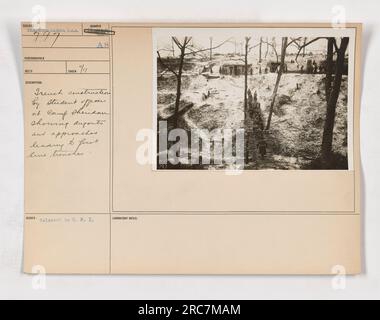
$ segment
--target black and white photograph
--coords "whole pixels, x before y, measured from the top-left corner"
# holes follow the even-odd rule
[[[191,1],[165,0],[0,0],[0,79],[1,83],[0,126],[0,300],[101,300],[124,300],[123,317],[127,319],[233,319],[258,314],[251,301],[312,300],[379,300],[380,296],[380,110],[379,106],[380,0],[258,1],[245,0]]]
[[[210,30],[193,31],[178,32],[173,30],[159,31],[155,37],[155,52],[156,74],[154,86],[154,101],[157,136],[157,158],[156,169],[214,170],[219,169],[272,170],[348,170],[350,153],[350,80],[350,45],[355,39],[347,36],[313,35],[308,32],[291,32],[286,36],[273,32],[260,32],[260,29],[234,32],[227,29],[216,33]]]

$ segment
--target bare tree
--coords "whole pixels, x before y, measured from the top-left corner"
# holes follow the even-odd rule
[[[268,45],[266,46],[270,46],[272,48],[273,52],[274,53],[276,57],[277,63],[279,62],[279,57],[276,47],[277,46],[275,40],[271,41],[273,42],[264,41],[262,42]]]
[[[332,152],[332,148],[333,134],[335,122],[336,112],[336,107],[340,92],[344,68],[345,56],[349,41],[349,37],[346,37],[341,40],[341,43],[337,53],[336,70],[333,85],[331,89],[327,104],[326,116],[323,134],[321,153],[322,166],[326,168],[330,167]]]
[[[301,51],[310,44],[322,39],[327,39],[326,75],[325,82],[325,89],[327,106],[326,109],[326,115],[323,134],[321,150],[321,164],[323,168],[328,168],[331,166],[332,156],[332,146],[334,126],[335,125],[336,109],[337,103],[341,89],[342,80],[344,69],[345,57],[349,42],[349,38],[345,37],[341,39],[340,48],[338,46],[335,38],[330,38],[318,37],[304,44],[300,49],[296,57],[297,59]],[[335,67],[335,74],[333,78],[334,55],[336,51],[337,57]]]
[[[262,42],[265,43],[266,43],[266,50],[265,57],[266,59],[269,51],[269,41],[267,36],[266,41]]]
[[[244,91],[244,121],[246,124],[248,113],[248,64],[248,56],[250,49],[249,47],[250,37],[246,37],[245,40],[245,57],[244,62],[245,66]],[[245,141],[245,155],[246,163],[248,160],[248,140],[246,136]]]
[[[277,77],[276,82],[272,96],[266,128],[266,130],[269,130],[270,128],[273,112],[274,106],[276,101],[277,95],[278,90],[282,75],[284,72],[286,64],[285,65],[285,60],[287,48],[293,45],[300,49],[299,50],[299,51],[303,49],[299,42],[303,39],[301,37],[295,38],[290,38],[290,41],[288,41],[288,37],[283,37],[282,39],[281,54],[281,60],[278,67]],[[279,59],[279,58],[276,50],[274,44],[273,47],[277,57],[277,64]],[[273,43],[275,43],[274,40]]]
[[[177,89],[176,90],[176,97],[173,120],[175,127],[178,127],[179,113],[181,97],[182,80],[183,70],[185,59],[186,56],[199,54],[210,50],[210,58],[212,58],[212,50],[216,49],[220,47],[231,40],[229,39],[213,47],[202,49],[196,48],[192,43],[192,37],[184,37],[183,41],[181,41],[176,37],[172,37],[173,42],[179,50],[180,52],[179,56],[178,69],[175,70],[171,64],[166,63],[163,59],[160,54],[160,50],[157,51],[158,60],[164,68],[168,70],[174,74],[176,78]],[[210,44],[212,41],[210,38]]]
[[[306,53],[306,46],[303,47],[303,57],[305,57]],[[303,44],[305,45],[307,42],[307,37],[304,38],[304,43]]]
[[[327,54],[326,63],[326,69],[325,90],[326,100],[328,103],[330,96],[332,83],[333,63],[334,49],[334,45],[335,39],[333,38],[328,38]]]
[[[157,51],[158,57],[159,60],[162,65],[170,71],[176,76],[177,83],[176,96],[174,116],[174,124],[176,128],[178,125],[178,118],[181,95],[182,77],[185,55],[186,50],[191,40],[191,37],[185,37],[182,43],[176,37],[172,37],[173,41],[180,50],[179,64],[178,71],[176,71],[170,66],[165,63],[164,63],[163,59],[162,59],[159,51]]]
[[[266,130],[269,130],[270,128],[273,111],[277,95],[278,90],[282,75],[284,71],[285,66],[285,62],[286,50],[289,44],[288,43],[288,39],[289,38],[285,37],[282,39],[281,54],[281,61],[278,70],[276,82],[272,96],[271,101],[267,123],[266,128]]]
[[[173,38],[171,42],[172,48],[172,54],[174,58],[175,56],[175,51]]]
[[[238,59],[238,61],[242,61],[243,62],[245,67],[244,70],[244,81],[244,111],[245,113],[247,108],[248,90],[248,69],[249,71],[248,64],[248,57],[251,50],[261,45],[261,41],[257,44],[252,46],[250,46],[251,37],[246,37],[245,40],[245,46],[244,55],[244,59]]]
[[[214,38],[210,37],[210,61],[212,61],[213,57],[212,59],[213,55],[213,48],[212,50],[213,43],[213,39]]]
[[[245,42],[244,59],[242,60],[244,63],[244,104],[243,102],[244,110],[244,124],[246,124],[248,117],[248,79],[249,69],[248,58],[250,51],[258,46],[261,46],[261,40],[258,44],[251,46],[250,47],[251,37],[247,37],[245,38]],[[247,162],[248,160],[248,138],[246,135],[245,140],[245,158]]]
[[[262,61],[262,47],[263,39],[264,38],[260,37],[259,53],[259,63],[263,62]]]
[[[245,53],[244,58],[245,72],[244,77],[245,75],[244,82],[244,112],[246,116],[247,107],[247,103],[248,85],[248,56],[250,49],[249,47],[250,37],[246,37],[245,40]]]

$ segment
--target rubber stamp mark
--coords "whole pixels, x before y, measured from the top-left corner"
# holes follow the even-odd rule
[[[115,35],[115,31],[111,30],[103,29],[84,29],[84,33],[92,34],[105,35]]]

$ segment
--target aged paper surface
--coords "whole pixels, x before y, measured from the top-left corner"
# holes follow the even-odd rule
[[[30,23],[22,23],[25,109],[25,249],[24,270],[28,273],[39,272],[42,267],[47,273],[100,274],[331,274],[336,266],[342,267],[349,275],[361,272],[360,164],[359,141],[361,24],[349,24],[343,29],[334,29],[328,24],[188,24],[50,23],[38,30]],[[215,138],[208,153],[205,135],[200,141],[201,153],[197,155],[193,136],[199,134],[223,134],[222,138]],[[243,153],[239,153],[239,135],[242,128]],[[221,159],[217,157],[217,142],[221,142]],[[186,139],[185,148],[180,148],[181,137]],[[330,87],[325,87],[330,73]]]

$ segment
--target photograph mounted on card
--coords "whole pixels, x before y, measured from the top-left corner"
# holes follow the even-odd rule
[[[361,271],[360,123],[361,24],[349,24],[339,29],[327,24],[187,24],[76,23],[47,23],[44,29],[34,27],[32,23],[22,23],[25,132],[25,212],[24,271],[35,274],[37,266],[43,266],[45,273],[128,274],[331,274],[333,266],[344,266],[346,274],[355,274]]]
[[[127,108],[114,108],[113,208],[115,212],[250,212],[355,212],[354,139],[354,89],[356,54],[356,28],[336,29],[325,27],[285,27],[203,27],[137,29],[115,28],[117,35],[113,38],[114,56],[114,83],[124,83],[123,88],[118,84],[114,89],[114,106],[126,104]],[[151,127],[153,117],[153,166],[148,163],[141,165],[135,155],[142,142],[133,140],[141,129]],[[152,89],[144,85],[149,81],[154,84]],[[143,201],[141,194],[151,200]],[[128,115],[133,110],[133,119]]]

